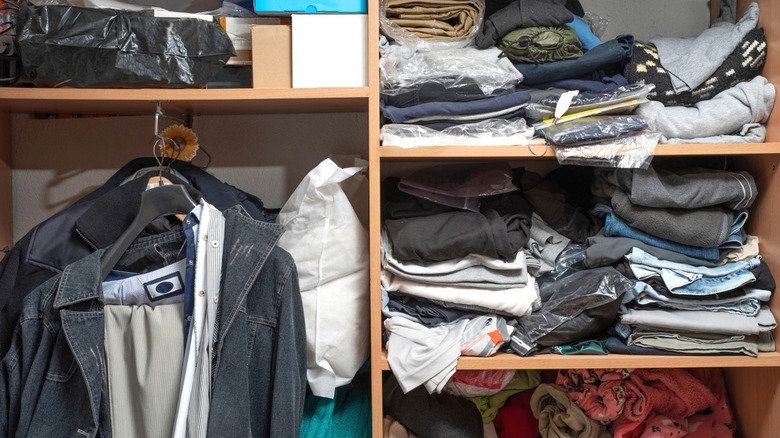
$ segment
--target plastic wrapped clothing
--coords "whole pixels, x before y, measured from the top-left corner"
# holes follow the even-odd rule
[[[34,0],[32,3],[39,6],[48,5],[57,5],[90,8],[116,9],[119,10],[138,10],[155,8],[178,12],[197,13],[209,12],[217,10],[223,7],[223,0]]]
[[[522,76],[508,59],[499,58],[500,50],[496,48],[481,50],[470,47],[436,50],[432,51],[417,51],[412,48],[395,44],[384,43],[380,45],[381,57],[379,61],[381,90],[384,95],[394,95],[418,84],[423,81],[441,81],[450,90],[463,86],[470,86],[474,83],[478,84],[485,96],[490,96],[496,90],[512,89],[523,80]]]
[[[39,86],[102,87],[165,87],[176,88],[204,86],[212,76],[218,72],[235,52],[229,37],[219,24],[193,18],[155,18],[152,11],[131,11],[79,8],[64,6],[22,6],[18,21],[18,39],[23,69],[27,77]]]
[[[511,336],[511,349],[524,357],[535,350],[536,345],[549,346],[565,344],[584,339],[609,327],[616,319],[622,296],[633,287],[633,283],[613,268],[598,268],[574,273],[558,281],[545,283],[540,289],[540,296],[547,297],[539,311],[518,319],[520,325]]]

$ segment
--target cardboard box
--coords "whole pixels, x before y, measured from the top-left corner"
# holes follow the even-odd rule
[[[291,40],[291,27],[287,25],[258,25],[251,28],[252,43],[252,66],[253,88],[291,88],[292,57]]]
[[[219,17],[219,22],[230,38],[236,52],[236,55],[228,59],[226,65],[251,65],[252,61],[252,56],[251,51],[252,47],[251,34],[251,28],[256,25],[275,25],[284,23],[283,19],[274,17]],[[288,19],[286,24],[290,24]]]
[[[367,87],[367,14],[292,14],[292,88],[341,87]]]

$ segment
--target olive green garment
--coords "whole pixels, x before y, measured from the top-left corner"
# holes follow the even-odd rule
[[[605,426],[590,418],[573,402],[569,398],[568,394],[559,385],[545,384],[540,384],[532,395],[530,403],[533,414],[539,421],[539,430],[541,438],[609,438],[610,434],[606,430]]]
[[[567,26],[558,27],[531,27],[515,29],[507,34],[498,41],[497,47],[505,53],[510,60],[517,63],[545,63],[579,58],[583,54],[581,44],[575,31]]]
[[[513,379],[500,391],[495,394],[488,396],[484,396],[470,397],[469,399],[476,405],[480,412],[484,423],[492,422],[495,418],[500,408],[504,406],[508,398],[517,393],[536,387],[541,383],[541,372],[538,370],[517,370]]]

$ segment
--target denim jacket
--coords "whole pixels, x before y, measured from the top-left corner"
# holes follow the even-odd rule
[[[304,321],[296,267],[290,255],[276,244],[282,232],[280,226],[252,219],[239,205],[225,211],[225,247],[214,359],[212,365],[212,392],[207,435],[225,437],[298,437],[305,393],[306,343]],[[0,436],[65,437],[112,437],[105,360],[103,299],[101,289],[100,264],[104,251],[99,250],[67,266],[62,273],[48,280],[27,297],[8,353],[0,363]],[[181,230],[138,239],[123,256],[124,265],[162,264],[171,262],[185,238]]]

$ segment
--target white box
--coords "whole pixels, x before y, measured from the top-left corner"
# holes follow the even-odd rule
[[[341,87],[367,87],[367,14],[292,14],[292,88]]]

